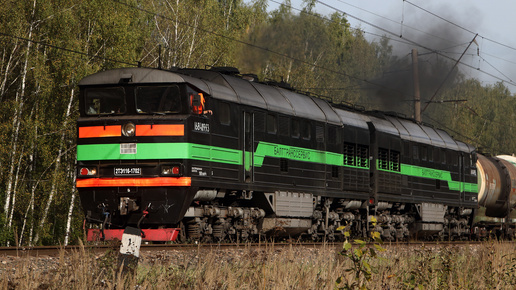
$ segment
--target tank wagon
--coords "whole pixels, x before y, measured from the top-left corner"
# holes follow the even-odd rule
[[[130,226],[142,228],[145,240],[246,240],[260,235],[293,236],[332,240],[343,235],[337,228],[343,226],[355,236],[365,236],[372,228],[370,217],[375,216],[378,221],[377,229],[385,240],[401,240],[411,236],[452,239],[467,239],[501,226],[495,222],[474,224],[479,205],[477,177],[477,155],[473,147],[454,139],[444,131],[396,115],[380,112],[366,112],[329,102],[321,98],[299,93],[281,84],[259,83],[254,76],[241,74],[235,69],[229,68],[160,70],[147,68],[120,68],[92,74],[80,81],[80,116],[78,120],[77,171],[77,187],[85,213],[89,240],[119,238],[124,228]],[[505,207],[497,201],[506,197],[501,194],[494,197],[489,194],[479,196],[486,215],[503,216],[514,206],[513,198]]]
[[[474,227],[473,232],[476,237],[483,237],[487,235],[502,236],[513,238],[515,234],[516,214],[513,210],[516,206],[516,160],[515,156],[501,155],[494,157],[485,156],[478,154],[478,159],[477,163],[479,192],[478,191],[479,206],[474,219]]]

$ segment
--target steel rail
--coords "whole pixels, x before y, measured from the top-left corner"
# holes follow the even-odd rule
[[[338,250],[343,247],[343,242],[312,242],[308,243],[296,242],[263,242],[259,243],[217,243],[163,244],[141,244],[140,252],[148,252],[174,250],[182,250],[186,251],[191,250],[207,251],[220,250],[273,249],[278,249],[290,247],[294,248],[298,247],[313,248],[326,248]],[[24,257],[29,256],[33,257],[44,256],[59,256],[63,250],[65,254],[70,254],[76,252],[83,252],[99,254],[109,251],[119,251],[119,244],[110,242],[109,244],[94,244],[63,246],[4,247],[0,247],[0,260],[2,256],[11,256]],[[454,246],[478,245],[496,242],[497,243],[514,243],[514,241],[404,241],[400,242],[385,242],[379,245],[387,249],[395,247],[412,247],[443,246],[441,247]],[[372,246],[372,243],[367,244]]]

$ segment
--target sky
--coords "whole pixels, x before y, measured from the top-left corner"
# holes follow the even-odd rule
[[[464,52],[459,67],[461,71],[468,78],[474,78],[478,80],[484,85],[492,85],[497,82],[501,82],[514,93],[516,93],[516,0],[382,0],[322,0],[316,2],[315,11],[323,15],[327,16],[335,12],[345,13],[352,28],[358,28],[364,31],[366,38],[372,41],[379,39],[382,34],[390,38],[395,51],[398,56],[408,55],[413,48],[417,48],[422,61],[429,57],[447,57],[458,60]],[[302,0],[291,0],[291,5],[296,13],[305,5]],[[281,0],[269,0],[269,10],[277,9]],[[439,56],[434,53],[425,54],[431,51],[439,51]]]

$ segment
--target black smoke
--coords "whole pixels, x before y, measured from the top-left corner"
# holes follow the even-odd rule
[[[475,35],[463,29],[474,30],[480,23],[478,16],[474,18],[470,15],[480,15],[464,8],[449,6],[434,7],[430,10],[444,19],[439,18],[417,8],[405,6],[404,15],[404,26],[386,28],[392,31],[400,31],[400,36],[387,35],[393,48],[393,53],[390,63],[383,68],[378,76],[369,80],[370,82],[366,87],[367,95],[365,104],[367,108],[388,111],[394,111],[412,117],[414,113],[414,80],[412,54],[412,49],[416,48],[418,55],[417,59],[419,76],[419,83],[422,109],[430,102],[446,100],[442,93],[446,88],[454,85],[465,77],[463,68],[457,61],[465,51],[465,54],[461,61],[468,62],[476,55],[477,45],[473,40]],[[442,19],[450,20],[459,25],[464,26],[461,28]],[[470,48],[466,49],[471,42]]]

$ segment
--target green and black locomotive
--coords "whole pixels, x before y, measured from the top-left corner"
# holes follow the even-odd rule
[[[77,186],[86,218],[89,240],[119,238],[124,228],[130,226],[142,228],[146,240],[173,240],[179,237],[184,240],[246,240],[260,235],[293,236],[332,240],[342,235],[341,226],[355,235],[363,236],[372,230],[379,231],[385,240],[401,240],[413,235],[446,238],[464,238],[472,235],[474,217],[478,207],[478,192],[475,148],[452,138],[444,131],[395,115],[378,112],[366,112],[297,92],[284,85],[258,82],[256,76],[240,74],[237,69],[229,68],[160,70],[148,68],[120,68],[94,74],[80,81],[80,117],[78,121],[77,170]],[[379,221],[374,230],[369,219],[373,216]]]

